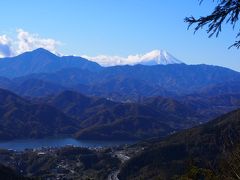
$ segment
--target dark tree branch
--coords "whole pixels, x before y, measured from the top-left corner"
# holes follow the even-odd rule
[[[209,38],[216,34],[216,38],[222,30],[222,25],[224,22],[229,23],[232,25],[233,29],[234,29],[239,19],[240,5],[240,0],[218,0],[219,4],[216,6],[214,10],[210,15],[201,17],[196,19],[195,17],[191,16],[192,17],[187,17],[185,18],[185,22],[189,23],[188,30],[192,25],[196,25],[194,29],[195,30],[194,32],[199,31],[197,30],[201,29],[206,26],[208,27],[207,32],[209,34]],[[235,42],[230,48],[234,46],[237,48],[240,48],[240,40],[237,40]],[[240,29],[239,32],[235,38],[239,39],[240,35]],[[199,0],[201,5],[203,0]]]

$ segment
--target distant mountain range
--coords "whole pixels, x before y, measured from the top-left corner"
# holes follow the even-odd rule
[[[20,97],[6,90],[0,90],[0,139],[29,138],[39,138],[53,136],[73,136],[80,139],[122,140],[143,139],[154,137],[163,137],[176,131],[182,130],[207,121],[214,117],[237,108],[240,106],[240,95],[225,96],[224,100],[221,97],[209,102],[203,99],[186,99],[179,101],[172,99],[160,97],[149,98],[140,103],[123,103],[110,101],[106,99],[97,97],[88,97],[76,92],[71,91],[67,91],[54,95],[28,100]]]
[[[0,87],[6,90],[1,90],[0,115],[1,124],[0,131],[0,138],[37,137],[68,135],[84,139],[142,139],[154,137],[162,137],[174,132],[206,122],[224,113],[234,110],[240,106],[240,85],[240,73],[226,68],[216,66],[176,64],[147,66],[143,65],[104,67],[82,58],[69,56],[65,57],[59,57],[42,48],[11,58],[0,59]],[[163,52],[163,56],[171,56]]]
[[[175,101],[166,99],[163,103],[167,105],[169,100],[169,107],[161,108],[156,107],[150,100],[144,104],[122,103],[113,102],[102,98],[95,98],[87,97],[81,94],[71,91],[65,91],[57,95],[34,100],[34,104],[40,105],[47,104],[64,113],[70,119],[75,119],[75,123],[73,129],[78,127],[78,131],[75,131],[71,134],[80,139],[125,139],[142,139],[157,136],[165,136],[173,131],[192,126],[198,123],[199,117],[189,108],[183,106]],[[62,124],[63,127],[56,127],[57,131],[67,125]],[[181,108],[181,112],[174,109],[178,109]],[[159,101],[159,107],[161,103],[163,102]]]
[[[240,82],[240,73],[226,68],[216,66],[204,65],[197,65],[175,64],[147,66],[142,65],[128,66],[101,67],[100,65],[82,58],[70,56],[64,57],[59,57],[43,49],[38,49],[34,51],[25,53],[16,57],[10,58],[5,58],[0,60],[0,87],[10,90],[20,95],[37,97],[44,96],[67,90],[77,91],[90,96],[101,96],[116,101],[133,101],[137,102],[146,97],[161,96],[173,97],[194,94],[200,94],[210,92],[213,87],[212,96],[216,91],[219,95],[225,93],[229,94],[231,90],[235,93],[239,91],[239,87],[236,82]],[[172,56],[162,51],[160,55],[167,58]],[[220,90],[217,86],[220,86],[225,89]]]

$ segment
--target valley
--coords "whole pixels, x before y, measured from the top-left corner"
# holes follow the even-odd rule
[[[10,0],[1,2],[0,51],[0,180],[240,180],[240,53],[240,0],[200,0],[188,1],[170,0],[166,1],[156,0],[77,0],[73,1],[55,0]]]
[[[12,173],[23,179],[110,179],[115,180],[140,179],[154,179],[158,178],[167,179],[174,179],[203,176],[218,179],[224,177],[232,177],[232,172],[227,173],[224,169],[229,168],[227,162],[234,161],[232,153],[238,153],[238,141],[239,133],[238,126],[240,102],[240,73],[223,67],[204,65],[189,65],[182,63],[162,65],[141,65],[104,67],[80,57],[67,56],[59,57],[44,49],[38,49],[31,52],[27,52],[16,57],[2,59],[0,63],[0,127],[0,164],[4,165],[0,167],[10,178]]]

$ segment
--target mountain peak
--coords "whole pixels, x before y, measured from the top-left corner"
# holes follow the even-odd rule
[[[43,55],[43,54],[52,56],[56,56],[57,55],[48,50],[43,48],[38,48],[32,51],[26,52],[27,53],[41,55],[39,54]]]
[[[166,51],[164,50],[153,50],[153,51],[143,54],[129,55],[126,57],[106,55],[100,55],[93,57],[85,55],[81,56],[83,57],[90,60],[98,63],[103,66],[107,66],[126,65],[134,65],[138,64],[147,65],[155,65],[164,64],[162,65],[171,64],[183,64],[183,62],[179,60]]]
[[[51,52],[46,49],[42,48],[38,48],[32,51],[33,52],[38,52],[51,53]]]
[[[163,64],[161,65],[174,64],[182,64],[183,62],[179,60],[165,50],[154,50],[150,52],[145,55],[146,58],[143,57],[143,59],[140,63],[140,64],[147,65],[156,65]]]
[[[17,58],[23,60],[21,59],[27,60],[25,59],[30,60],[30,59],[32,60],[36,60],[34,61],[39,60],[43,61],[45,60],[50,61],[48,60],[52,61],[57,60],[55,59],[59,57],[55,54],[46,49],[42,48],[37,48],[37,49],[30,51],[24,52],[24,53],[17,56],[15,57]],[[15,58],[14,56],[13,58]]]

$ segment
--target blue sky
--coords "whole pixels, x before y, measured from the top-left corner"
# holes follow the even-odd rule
[[[206,14],[212,11],[214,7],[212,1],[207,0],[200,6],[198,0],[120,0],[33,0],[8,0],[1,2],[1,9],[0,14],[1,20],[0,31],[0,35],[6,35],[12,38],[16,33],[16,29],[22,29],[30,33],[38,34],[39,37],[48,38],[61,42],[58,46],[58,50],[63,54],[69,55],[72,54],[79,55],[98,56],[96,55],[124,56],[147,53],[155,49],[165,49],[179,59],[189,64],[198,64],[202,63],[209,64],[213,64],[228,67],[240,71],[240,50],[227,48],[235,41],[235,34],[230,26],[225,26],[219,37],[209,39],[205,31],[199,31],[194,35],[192,29],[187,31],[187,25],[183,21],[184,17],[192,15],[197,16]]]

